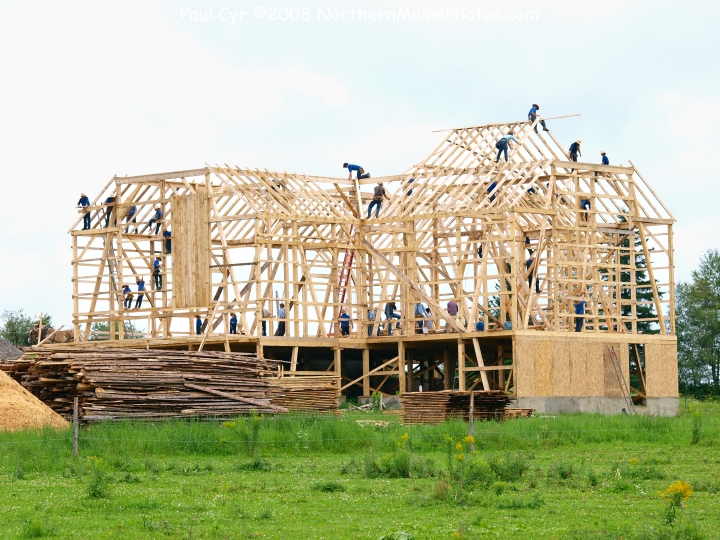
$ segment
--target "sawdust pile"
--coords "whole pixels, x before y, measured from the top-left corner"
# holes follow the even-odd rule
[[[68,422],[43,403],[5,373],[0,370],[0,430],[13,431],[31,428],[51,427],[57,429],[65,428],[69,426]]]

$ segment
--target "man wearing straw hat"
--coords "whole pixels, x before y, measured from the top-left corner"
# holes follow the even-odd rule
[[[577,162],[577,158],[582,156],[580,149],[580,144],[581,146],[582,140],[578,139],[570,145],[569,151],[570,157],[573,162]]]
[[[539,104],[533,104],[528,114],[528,122],[534,123],[538,116]],[[550,131],[546,126],[545,120],[541,119],[539,123],[543,126],[543,131]],[[537,126],[535,124],[534,131],[538,134]]]
[[[90,205],[89,199],[85,193],[81,193],[80,198],[77,204],[78,208],[83,208],[85,211],[83,217],[83,230],[89,230],[91,227],[91,217],[90,213],[88,209]]]

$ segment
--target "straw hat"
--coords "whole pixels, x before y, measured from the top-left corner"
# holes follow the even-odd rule
[[[606,153],[604,150],[600,152],[601,155],[605,155]]]
[[[579,145],[580,143],[581,145],[582,141],[581,139],[577,139],[576,141]]]
[[[538,109],[540,108],[538,104],[533,104],[533,108],[534,107]]]

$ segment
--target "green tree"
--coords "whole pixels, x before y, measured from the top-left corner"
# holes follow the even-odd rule
[[[89,340],[96,341],[109,340],[109,336],[110,322],[97,322],[92,324]],[[127,321],[124,326],[125,328],[125,332],[124,339],[140,339],[144,337],[143,333],[131,321]],[[116,321],[115,328],[116,336],[119,332],[120,326],[119,321]]]
[[[32,326],[38,322],[38,319],[26,314],[21,309],[16,311],[6,310],[0,316],[3,324],[0,330],[0,335],[5,339],[17,347],[25,347],[29,346],[29,336]],[[43,326],[50,326],[52,319],[50,315],[43,315]]]
[[[704,253],[701,258],[699,268],[693,271],[690,283],[680,283],[676,290],[676,330],[678,338],[678,357],[681,392],[710,392],[716,394],[720,393],[720,251],[711,250]]]

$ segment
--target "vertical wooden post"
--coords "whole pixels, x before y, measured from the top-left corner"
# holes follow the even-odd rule
[[[364,377],[362,382],[363,386],[363,396],[370,397],[370,380],[367,374],[370,370],[370,366],[369,349],[362,349],[362,372]]]
[[[39,345],[42,339],[42,332],[43,318],[43,314],[44,313],[40,312],[39,326],[38,331],[38,341],[37,345]]]
[[[450,359],[449,350],[443,350],[444,381],[444,389],[448,390],[452,389],[454,380],[454,368]]]
[[[474,391],[471,391],[470,394],[469,419],[468,434],[474,438]],[[469,446],[470,452],[474,451],[474,441]]]
[[[458,365],[458,379],[459,377],[458,390],[465,392],[466,389],[465,378],[465,345],[462,339],[457,339],[458,351]]]
[[[334,348],[334,367],[336,376],[341,379],[342,375],[341,362],[341,348]],[[339,385],[342,386],[342,384]]]
[[[79,405],[78,402],[79,398],[75,396],[73,406],[73,456],[78,458],[78,445],[79,425],[78,427],[79,419],[79,413],[78,409]]]
[[[407,392],[414,392],[414,372],[413,374],[414,367],[414,363],[413,352],[406,352],[407,376]]]
[[[398,359],[399,385],[399,393],[402,394],[406,392],[406,384],[405,361],[405,347],[403,341],[399,339],[398,344]]]

